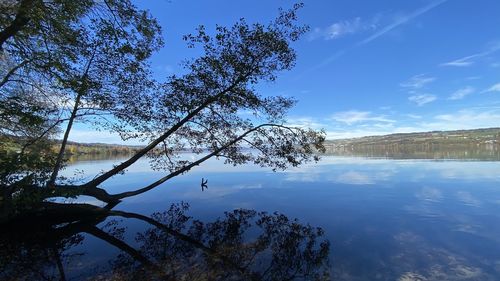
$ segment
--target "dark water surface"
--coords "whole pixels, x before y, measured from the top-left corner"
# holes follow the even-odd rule
[[[396,160],[327,156],[318,163],[276,173],[253,166],[230,167],[213,160],[145,194],[125,200],[114,209],[122,212],[101,220],[75,226],[58,226],[65,231],[43,230],[35,237],[20,237],[18,232],[8,236],[9,230],[3,229],[3,241],[10,246],[2,251],[0,279],[12,280],[23,276],[28,280],[59,280],[61,276],[68,280],[100,279],[105,280],[139,279],[202,280],[312,280],[316,279],[337,280],[500,280],[500,161],[470,161]],[[145,161],[134,166],[124,175],[113,178],[106,186],[110,193],[140,188],[162,176],[161,172],[151,171]],[[78,161],[65,171],[65,176],[72,176],[77,171],[86,171],[82,174],[91,176],[116,164],[118,160]],[[201,178],[208,179],[208,189],[200,191]],[[41,240],[45,243],[26,243],[29,239]]]

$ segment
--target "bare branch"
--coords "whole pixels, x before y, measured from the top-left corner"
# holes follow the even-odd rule
[[[0,82],[0,88],[6,84],[6,83],[10,81],[9,78],[13,75],[14,75],[17,70],[32,61],[31,59],[29,60],[25,60],[21,62],[21,63],[17,65],[7,72],[3,79]]]
[[[181,127],[209,105],[215,102],[222,96],[229,92],[246,78],[245,76],[239,78],[227,88],[214,96],[209,98],[203,103],[194,110],[187,115],[163,134],[148,145],[139,151],[129,159],[116,166],[112,169],[98,177],[83,185],[85,186],[90,187],[95,187],[99,185],[111,177],[117,174],[121,171],[125,169],[134,163],[166,139],[175,132]]]
[[[130,255],[135,259],[145,265],[160,271],[160,268],[155,264],[142,255],[141,253],[124,242],[103,231],[95,226],[94,226],[83,229],[85,230],[83,231],[94,236],[114,246]]]
[[[148,191],[156,187],[170,179],[190,170],[194,167],[199,165],[209,159],[217,155],[222,151],[235,144],[244,138],[248,135],[264,127],[281,127],[281,125],[271,124],[262,124],[249,130],[242,134],[238,137],[229,142],[224,145],[201,158],[164,177],[145,187],[134,191],[125,192],[113,195],[112,196],[117,199],[122,199],[128,197],[134,196]]]
[[[80,86],[77,94],[72,112],[70,117],[68,123],[61,145],[52,174],[48,182],[47,181],[47,186],[53,188],[59,171],[61,168],[66,145],[69,137],[69,134],[72,128],[73,123],[77,115],[78,110],[80,105],[80,101],[86,90],[85,88],[86,80],[88,75],[95,55],[97,50],[97,46],[95,46],[92,54],[88,61],[80,80],[81,85]]]

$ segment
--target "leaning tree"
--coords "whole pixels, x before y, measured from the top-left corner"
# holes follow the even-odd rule
[[[101,0],[72,1],[66,0],[22,0],[3,2],[0,18],[0,44],[2,61],[0,95],[3,104],[10,102],[11,111],[0,106],[0,129],[3,136],[19,143],[22,148],[14,151],[2,151],[2,175],[3,205],[7,206],[13,202],[34,202],[41,206],[44,200],[53,197],[92,196],[113,206],[122,199],[148,191],[214,157],[224,158],[227,164],[237,165],[249,162],[275,169],[283,169],[316,159],[315,151],[323,149],[324,133],[305,128],[289,126],[286,121],[286,113],[296,102],[293,98],[282,96],[269,96],[259,93],[255,87],[258,83],[276,80],[278,72],[291,69],[296,59],[296,54],[290,45],[307,31],[307,27],[296,24],[296,12],[302,5],[297,3],[291,10],[280,10],[279,16],[268,24],[249,24],[243,18],[231,27],[218,26],[210,33],[201,25],[195,33],[183,36],[189,48],[201,48],[201,55],[183,63],[183,74],[170,76],[160,83],[151,78],[149,59],[154,52],[163,46],[159,24],[148,13],[137,8],[129,1]],[[65,146],[75,122],[89,122],[97,129],[105,129],[119,134],[124,139],[138,139],[147,144],[127,160],[81,184],[70,184],[57,175],[64,166]],[[109,194],[104,187],[106,180],[120,174],[142,157],[151,157],[154,168],[165,170],[165,176],[145,186],[115,194]],[[58,128],[63,136],[58,151],[52,153],[46,149],[51,140],[58,136]],[[190,151],[199,157],[194,160],[183,159],[180,151]],[[30,103],[21,102],[29,96]]]

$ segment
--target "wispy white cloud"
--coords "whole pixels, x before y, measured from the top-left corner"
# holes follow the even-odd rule
[[[469,95],[475,92],[475,90],[473,87],[467,86],[467,87],[460,89],[451,94],[448,98],[450,100],[458,100],[462,99],[468,95]]]
[[[428,103],[435,101],[438,98],[434,95],[428,94],[416,94],[418,95],[413,95],[408,98],[409,101],[414,103],[418,106],[422,106]]]
[[[431,10],[447,1],[448,0],[439,0],[431,3],[412,12],[404,16],[397,18],[395,21],[381,29],[365,39],[359,42],[358,45],[362,45],[370,42],[376,39],[390,31],[425,13]]]
[[[417,93],[422,89],[426,87],[430,83],[436,80],[436,78],[428,76],[424,74],[420,74],[412,77],[406,81],[400,83],[400,86],[408,91],[408,93],[412,95],[408,97],[409,101],[416,104],[417,106],[421,106],[434,101],[438,98],[434,95],[422,93]]]
[[[479,53],[477,54],[476,54],[468,56],[458,59],[444,63],[441,64],[441,66],[455,66],[460,67],[469,66],[473,64],[474,63],[473,59],[484,56],[484,53]]]
[[[290,117],[292,118],[288,118],[287,123],[288,126],[304,128],[308,128],[317,129],[317,130],[322,129],[326,127],[326,125],[322,123],[315,118],[309,117]]]
[[[364,28],[361,22],[361,18],[357,18],[351,21],[344,21],[335,23],[330,26],[326,29],[325,35],[325,39],[330,40],[339,38],[347,34],[355,33],[360,30]]]
[[[389,119],[382,115],[375,115],[368,111],[363,111],[351,110],[349,111],[339,112],[332,115],[330,119],[334,121],[344,123],[350,125],[357,123],[366,122],[377,122],[392,123],[396,121]]]
[[[398,120],[397,122],[386,124],[386,126],[362,126],[366,124],[354,124],[357,126],[346,126],[342,128],[327,128],[327,139],[339,139],[391,134],[398,133],[423,132],[441,130],[458,130],[484,128],[499,127],[500,121],[500,108],[496,107],[483,107],[479,108],[471,108],[442,114],[422,116],[413,120],[406,120],[404,121],[396,116],[392,119]],[[392,116],[386,117],[391,118]]]
[[[457,59],[447,62],[440,64],[440,66],[447,66],[464,67],[469,66],[475,63],[477,58],[478,59],[487,56],[495,52],[500,50],[500,43],[496,42],[497,43],[492,44],[488,47],[486,51],[481,52],[470,55]]]
[[[401,83],[400,84],[401,87],[410,89],[415,90],[423,88],[423,87],[432,82],[436,80],[436,78],[434,77],[427,76],[424,74],[420,74],[412,77],[406,81]]]
[[[421,200],[429,202],[439,202],[441,201],[443,197],[442,192],[438,189],[425,186],[427,187],[423,187],[420,191],[416,193],[416,197]]]
[[[340,50],[325,59],[320,63],[309,70],[312,71],[325,66],[342,56],[354,47],[366,44],[376,39],[390,31],[425,13],[449,0],[437,0],[408,14],[397,18],[382,28],[379,28],[382,18],[382,14],[377,14],[369,21],[362,21],[359,17],[351,20],[337,22],[326,28],[316,28],[310,33],[309,38],[310,41],[320,38],[327,40],[336,39],[348,34],[352,34],[364,31],[374,31],[373,34],[351,47]]]
[[[463,204],[474,207],[478,207],[481,205],[481,201],[476,198],[470,193],[466,191],[460,191],[456,194],[458,198]]]
[[[350,34],[353,34],[370,30],[374,30],[377,28],[377,24],[379,17],[375,17],[371,20],[367,21],[361,19],[361,17],[357,17],[352,19],[339,21],[332,24],[327,27],[323,28],[318,27],[313,29],[313,30],[309,35],[308,39],[313,40],[321,38],[325,40],[332,40],[340,38]]]
[[[484,110],[486,109],[480,110],[482,111],[476,110],[466,109],[454,113],[442,114],[438,115],[434,117],[435,121],[427,124],[428,128],[436,129],[441,128],[444,130],[465,129],[481,128],[494,127],[498,127],[500,123],[500,110],[496,109]]]
[[[484,92],[500,92],[500,83],[498,83],[491,86],[491,87],[483,91]]]
[[[356,185],[366,185],[373,184],[376,182],[367,174],[355,171],[348,171],[348,172],[338,175],[338,177],[333,180],[339,183],[340,183]]]

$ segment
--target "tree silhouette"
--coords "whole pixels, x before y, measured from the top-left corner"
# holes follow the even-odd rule
[[[213,157],[223,158],[227,164],[238,165],[249,162],[274,169],[282,169],[318,159],[314,152],[323,150],[324,132],[286,125],[286,113],[296,102],[293,98],[282,96],[265,96],[257,91],[256,85],[262,82],[273,82],[281,71],[289,70],[295,65],[296,55],[291,44],[307,31],[307,26],[297,25],[297,12],[303,4],[295,4],[291,10],[280,10],[279,15],[268,24],[249,24],[243,18],[231,27],[218,26],[211,32],[201,25],[196,33],[183,36],[189,48],[199,47],[202,51],[200,56],[183,62],[184,74],[170,76],[162,83],[152,80],[148,58],[163,45],[159,24],[145,11],[139,10],[129,1],[104,0],[68,1],[21,0],[5,2],[0,17],[0,45],[6,62],[0,86],[0,98],[2,102],[11,102],[12,108],[20,110],[0,111],[0,134],[11,137],[28,149],[5,151],[10,157],[2,157],[0,187],[4,194],[0,203],[4,206],[17,206],[18,210],[4,207],[0,221],[16,216],[20,211],[37,210],[47,205],[39,204],[48,198],[59,197],[91,196],[110,204],[115,204],[124,198],[137,195],[152,189]],[[138,139],[148,143],[128,159],[87,182],[76,185],[66,182],[58,175],[64,164],[67,142],[74,122],[89,122],[96,129],[106,129],[119,134],[124,139]],[[142,157],[150,157],[153,168],[165,170],[165,176],[147,185],[115,194],[109,194],[103,186],[108,179],[122,173]],[[64,123],[63,138],[56,153],[46,155],[34,149],[36,143],[45,147]],[[32,159],[45,160],[39,165],[26,165],[24,154],[33,155]],[[198,156],[189,161],[181,157],[181,151],[189,151]],[[33,107],[27,107],[21,102],[13,102],[25,99],[33,100]],[[31,134],[20,137],[27,127],[37,128]],[[46,109],[46,113],[33,110],[34,106]],[[30,124],[37,120],[38,127]],[[250,116],[240,112],[251,112]]]
[[[93,277],[102,280],[136,280],[140,279],[157,280],[329,280],[329,242],[323,238],[323,230],[290,219],[284,215],[276,213],[272,214],[240,209],[225,213],[224,216],[210,223],[205,223],[190,217],[186,214],[189,207],[186,203],[174,204],[164,212],[154,214],[150,217],[134,213],[119,211],[111,211],[99,208],[89,209],[85,218],[79,210],[80,221],[54,214],[43,220],[31,221],[30,232],[26,232],[26,221],[21,224],[12,225],[0,235],[0,264],[3,269],[0,278],[8,280],[59,279],[64,281],[66,274],[64,266],[73,257],[65,253],[69,249],[83,242],[84,233],[95,237],[121,250],[120,254],[110,261],[110,267],[103,272],[95,272]],[[138,245],[134,248],[124,242],[125,228],[116,220],[112,220],[101,227],[97,226],[110,217],[120,217],[127,220],[140,220],[151,227],[134,235]]]

